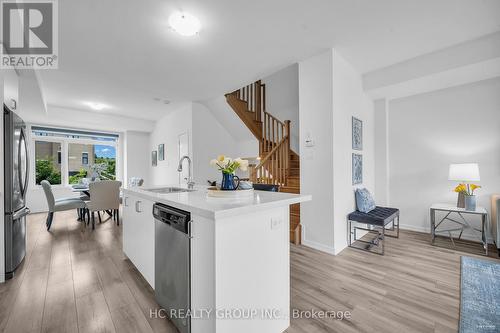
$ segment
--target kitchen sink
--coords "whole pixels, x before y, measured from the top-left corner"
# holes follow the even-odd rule
[[[184,188],[174,187],[164,187],[160,188],[157,188],[145,189],[145,191],[149,191],[150,192],[164,194],[171,193],[188,192],[192,192],[193,190],[188,189]]]

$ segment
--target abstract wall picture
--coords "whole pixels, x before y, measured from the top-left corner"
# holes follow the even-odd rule
[[[362,155],[353,153],[352,156],[352,183],[353,185],[360,184],[363,182],[363,168]]]
[[[362,150],[363,142],[362,143],[363,140],[362,121],[354,117],[352,117],[352,149],[357,150]]]
[[[156,151],[152,151],[152,166],[155,167],[157,166],[157,151],[155,150]]]
[[[163,161],[165,159],[164,150],[164,144],[160,144],[158,147],[158,159],[159,161]]]

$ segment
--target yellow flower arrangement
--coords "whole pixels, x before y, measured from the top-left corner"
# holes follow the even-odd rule
[[[470,195],[468,196],[474,195],[474,191],[477,189],[481,188],[481,186],[474,184],[460,184],[455,187],[454,192],[461,193],[462,193],[465,195]]]
[[[215,159],[211,160],[210,163],[212,166],[216,166],[221,172],[228,174],[234,174],[238,168],[243,171],[247,171],[249,162],[240,158],[233,159],[224,155],[220,155]]]

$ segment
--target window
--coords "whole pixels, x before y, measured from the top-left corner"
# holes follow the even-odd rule
[[[34,145],[35,149],[34,153],[35,155],[35,181],[38,186],[42,180],[46,180],[55,185],[61,184],[61,169],[60,158],[61,144],[60,142],[40,141],[36,140]]]
[[[116,170],[117,148],[118,135],[112,134],[78,131],[61,129],[38,127],[32,126],[32,136],[35,144],[36,176],[36,184],[39,185],[41,180],[46,179],[53,185],[61,184],[63,185],[79,183],[82,178],[100,177],[102,179],[107,179],[112,180],[116,179]]]
[[[88,157],[88,152],[82,152],[82,165],[86,165],[84,166],[88,165],[89,161],[88,163],[89,160]]]

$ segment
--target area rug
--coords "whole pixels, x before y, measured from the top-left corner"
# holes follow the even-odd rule
[[[460,314],[459,333],[465,333],[500,332],[500,262],[495,261],[483,260],[462,256],[461,259],[461,293]]]

